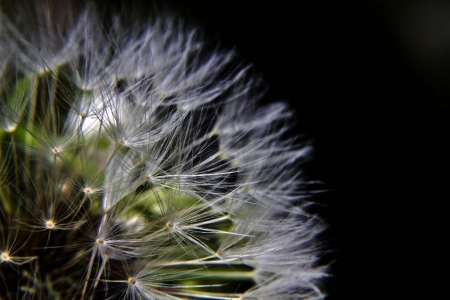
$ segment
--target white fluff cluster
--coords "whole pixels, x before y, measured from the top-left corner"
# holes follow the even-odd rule
[[[324,299],[317,285],[325,275],[324,268],[318,265],[319,250],[315,238],[323,229],[322,221],[305,210],[308,200],[307,186],[298,167],[308,157],[310,147],[282,137],[286,133],[292,114],[282,102],[260,107],[256,104],[261,96],[260,82],[245,69],[237,66],[232,52],[217,51],[207,52],[197,30],[187,30],[174,18],[155,18],[146,23],[127,22],[122,15],[114,15],[105,22],[91,5],[81,10],[59,6],[59,2],[38,2],[31,10],[0,11],[0,216],[1,236],[0,245],[1,299]]]

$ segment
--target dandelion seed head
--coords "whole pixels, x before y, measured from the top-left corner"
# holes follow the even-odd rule
[[[309,185],[299,168],[310,157],[311,145],[295,138],[286,138],[294,113],[283,103],[261,104],[263,84],[261,79],[239,63],[234,51],[211,49],[200,32],[174,17],[154,12],[146,18],[133,18],[138,12],[106,13],[91,3],[76,5],[71,2],[66,9],[59,1],[29,2],[30,7],[4,9],[0,2],[0,180],[0,236],[0,262],[8,262],[13,268],[0,268],[6,290],[0,288],[0,299],[155,299],[324,299],[321,283],[327,271],[319,259],[321,251],[317,237],[324,228],[323,221],[308,212]]]

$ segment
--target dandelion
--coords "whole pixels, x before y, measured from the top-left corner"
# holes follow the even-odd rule
[[[324,299],[320,283],[327,273],[319,260],[320,248],[316,236],[323,231],[323,221],[308,212],[308,182],[303,179],[298,166],[309,157],[311,146],[285,138],[292,113],[282,102],[260,107],[261,81],[246,68],[238,65],[232,52],[216,50],[207,54],[199,31],[186,28],[179,20],[165,16],[153,17],[148,21],[130,22],[121,14],[108,16],[106,22],[93,4],[75,7],[74,2],[39,2],[29,3],[31,7],[0,6],[0,251],[0,299]]]

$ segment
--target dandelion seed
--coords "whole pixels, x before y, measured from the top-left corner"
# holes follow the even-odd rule
[[[83,192],[87,195],[92,195],[95,191],[94,189],[90,187],[87,187],[83,189]]]
[[[133,286],[136,284],[136,279],[132,277],[131,276],[128,280],[128,283]]]
[[[286,137],[293,114],[285,104],[259,105],[262,81],[236,62],[236,55],[231,51],[212,50],[209,55],[200,31],[188,28],[180,21],[166,15],[151,15],[148,21],[128,17],[138,13],[105,14],[92,4],[78,5],[49,0],[28,3],[26,7],[0,2],[0,270],[3,283],[0,290],[1,299],[205,299],[323,299],[322,281],[327,271],[318,258],[321,251],[317,237],[324,228],[322,220],[308,212],[309,182],[302,178],[301,163],[309,158],[311,146]]]
[[[0,257],[1,257],[2,262],[7,262],[11,261],[11,257],[10,257],[9,253],[6,252],[2,252]]]
[[[50,220],[47,220],[45,223],[45,227],[48,229],[55,229],[56,227],[56,223],[55,225],[54,221]]]
[[[56,155],[60,154],[62,151],[59,147],[54,147],[53,149],[52,147],[52,152]]]

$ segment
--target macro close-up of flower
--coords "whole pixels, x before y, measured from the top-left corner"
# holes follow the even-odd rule
[[[130,18],[130,13],[109,12],[91,3],[79,4],[75,1],[29,1],[27,6],[0,4],[0,299],[321,299],[325,299],[324,279],[328,276],[327,266],[319,261],[324,249],[319,237],[326,227],[320,217],[310,211],[313,182],[305,179],[301,165],[311,158],[312,145],[290,134],[294,112],[283,102],[260,103],[265,90],[263,80],[248,65],[237,61],[235,52],[206,44],[200,30],[187,25],[177,17],[156,13],[144,18]]]

